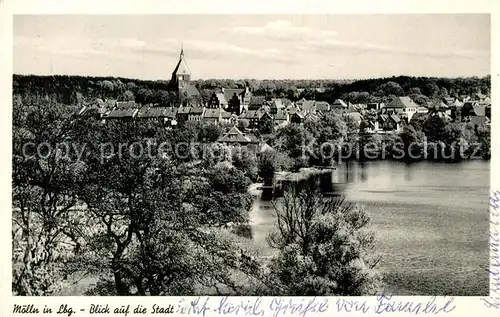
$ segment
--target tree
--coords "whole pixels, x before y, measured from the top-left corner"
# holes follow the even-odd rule
[[[481,148],[480,148],[483,159],[490,159],[491,155],[491,132],[490,127],[482,125],[484,126],[479,126],[477,130],[477,135],[478,141],[480,144]]]
[[[377,90],[377,95],[380,96],[387,96],[391,95],[398,96],[402,96],[404,95],[404,91],[402,87],[397,83],[392,81],[389,81],[379,86]]]
[[[191,149],[192,154],[196,159],[200,158],[202,161],[204,167],[208,168],[212,168],[218,164],[224,162],[231,163],[232,155],[231,148],[224,144],[214,143],[203,143],[204,145],[203,149],[200,149],[198,153],[194,152],[198,149]]]
[[[437,95],[440,91],[439,86],[434,82],[427,82],[424,87],[424,91],[427,96],[432,98],[433,97],[437,96]]]
[[[168,92],[169,96],[168,98],[169,102],[169,106],[178,106],[180,103],[180,98],[178,93],[174,91],[170,91]]]
[[[293,161],[292,167],[295,170],[309,166],[309,160],[314,157],[306,148],[314,139],[315,135],[303,125],[291,124],[281,128],[277,131],[274,146],[277,152],[283,154],[286,161]],[[312,148],[311,152],[315,150]]]
[[[215,142],[222,135],[223,131],[220,125],[213,123],[206,123],[208,124],[203,124],[201,125],[201,129],[199,135],[200,141],[207,142]]]
[[[445,135],[445,122],[438,116],[430,116],[424,123],[423,127],[423,131],[428,140],[432,142],[437,141],[442,141]]]
[[[257,181],[258,171],[257,159],[255,154],[250,151],[245,147],[238,148],[233,152],[232,159],[232,163],[234,167],[244,172],[247,177],[253,182]]]
[[[345,120],[333,113],[325,113],[320,118],[319,122],[314,124],[306,125],[311,134],[316,137],[316,141],[314,144],[314,162],[321,165],[331,165],[333,161],[337,156],[336,155],[343,147],[348,139],[348,128],[354,129],[356,125],[351,119],[349,128]]]
[[[140,88],[136,93],[136,100],[135,100],[137,103],[144,104],[150,103],[152,101],[153,93],[150,89]]]
[[[13,211],[12,220],[13,254],[13,267],[12,286],[13,292],[19,295],[50,295],[57,291],[61,284],[65,269],[64,262],[68,260],[73,247],[77,247],[78,243],[74,237],[73,230],[82,224],[82,219],[77,217],[72,209],[77,205],[78,189],[81,185],[81,176],[85,168],[74,154],[65,150],[69,149],[61,146],[71,144],[74,149],[78,147],[77,142],[69,142],[74,136],[75,113],[78,108],[61,105],[53,99],[47,99],[34,96],[28,96],[22,100],[16,97],[13,105],[13,145],[12,190]]]
[[[76,105],[80,107],[83,105],[85,99],[82,93],[77,91],[76,91],[72,94],[71,103],[71,104]]]
[[[133,82],[129,82],[125,84],[126,88],[127,89],[132,91],[133,92],[137,89],[137,85]]]
[[[277,164],[276,157],[276,152],[268,150],[261,153],[258,162],[258,173],[261,178],[264,179],[264,184],[269,185],[271,184],[275,173],[277,169],[276,162]]]
[[[169,95],[168,91],[164,90],[154,90],[151,97],[151,101],[150,102],[157,104],[158,104],[161,106],[168,106],[170,101],[169,99]]]
[[[259,123],[259,131],[262,135],[266,134],[270,134],[274,132],[274,126],[273,119],[268,115],[264,115],[260,122]]]
[[[131,90],[127,90],[123,93],[122,98],[123,100],[128,101],[134,101],[135,99],[134,93]]]
[[[82,190],[81,197],[85,202],[88,212],[97,223],[93,226],[94,234],[90,237],[80,264],[90,271],[99,273],[99,284],[88,294],[101,295],[169,295],[176,294],[191,295],[203,288],[214,294],[241,294],[246,286],[235,280],[231,273],[238,272],[249,277],[241,283],[259,279],[252,278],[251,274],[259,274],[259,264],[254,261],[247,261],[240,253],[247,254],[227,238],[221,237],[220,227],[230,222],[243,223],[248,219],[247,212],[250,202],[249,195],[245,192],[249,181],[242,172],[224,162],[207,167],[168,158],[162,160],[156,155],[135,156],[128,150],[132,144],[139,143],[146,147],[143,132],[132,125],[105,125],[106,133],[101,134],[98,143],[115,144],[126,144],[128,149],[120,154],[108,156],[102,163],[89,156],[87,163],[90,168],[85,186]],[[195,134],[188,136],[189,127],[182,127],[178,133],[191,141]]]
[[[355,102],[357,103],[366,104],[372,102],[372,98],[370,94],[368,92],[364,91],[362,93],[361,91],[357,98]]]
[[[362,206],[347,201],[343,198],[324,197],[312,183],[301,188],[293,188],[286,191],[281,205],[275,204],[276,216],[276,229],[268,236],[268,241],[271,246],[279,250],[279,254],[273,259],[270,267],[271,275],[275,281],[275,286],[272,292],[284,296],[345,296],[352,295],[357,296],[374,294],[378,289],[381,279],[375,268],[378,263],[379,259],[373,252],[375,243],[374,234],[366,229],[370,219]]]
[[[119,93],[123,93],[127,86],[118,79],[113,81],[114,90],[119,94]]]
[[[114,89],[115,88],[113,82],[112,82],[108,80],[104,80],[97,83],[100,88],[101,93],[102,97],[109,97],[113,95]]]
[[[421,131],[417,131],[414,126],[410,124],[411,125],[405,125],[400,135],[404,146],[405,156],[406,159],[412,159],[421,158],[423,143],[423,134]]]
[[[410,94],[409,96],[413,101],[419,105],[425,105],[429,102],[429,98],[422,94]]]
[[[439,93],[439,97],[449,97],[449,95],[448,91],[445,87],[441,87]]]
[[[408,94],[422,95],[422,93],[419,87],[413,87],[409,89]]]
[[[239,119],[237,125],[238,129],[240,129],[242,131],[246,131],[246,130],[249,126],[250,125],[249,120],[245,119]]]

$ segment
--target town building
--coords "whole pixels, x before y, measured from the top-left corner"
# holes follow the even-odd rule
[[[366,110],[376,110],[376,111],[380,110],[383,105],[384,107],[384,104],[382,103],[368,103],[366,106]]]
[[[190,110],[188,116],[188,121],[200,121],[202,120],[205,109],[204,107],[190,107]]]
[[[240,146],[249,146],[257,148],[259,143],[255,136],[248,134],[248,135],[242,132],[236,127],[232,127],[229,131],[218,139],[217,142],[235,146],[235,145]]]
[[[206,108],[202,107],[181,106],[177,111],[176,116],[176,122],[195,121],[202,121],[204,112]]]
[[[214,109],[208,108],[204,111],[203,117],[203,121],[205,122],[218,123],[230,123],[233,119],[233,115],[230,113],[221,108]],[[234,117],[234,120],[236,120],[236,117]]]
[[[236,89],[222,88],[222,92],[228,105],[227,110],[228,111],[237,115],[239,115],[242,113],[243,109],[247,109],[250,102],[252,98],[252,94],[249,88],[245,86],[245,88]]]
[[[183,47],[181,50],[178,62],[172,73],[171,79],[169,85],[170,89],[175,91],[180,95],[178,96],[183,96],[195,103],[195,100],[200,100],[201,96],[198,90],[195,86],[191,84],[191,73],[187,65],[184,54]]]
[[[347,111],[348,107],[348,105],[341,99],[336,99],[332,104],[331,106],[332,110],[343,110]]]
[[[307,113],[306,111],[302,110],[301,111],[297,111],[291,114],[290,115],[290,122],[293,123],[299,124],[303,123],[306,117]]]
[[[139,109],[136,119],[141,120],[157,121],[162,123],[168,126],[176,125],[176,116],[177,108],[167,107],[143,107]]]
[[[220,108],[227,109],[228,105],[228,102],[225,97],[223,93],[219,92],[214,92],[211,96],[206,107],[212,109],[216,109]]]
[[[314,104],[315,112],[325,113],[330,111],[331,109],[331,107],[329,103],[324,101],[315,101]]]
[[[286,106],[284,104],[281,99],[277,98],[273,98],[269,103],[270,109],[271,114],[275,114],[280,111],[284,110]]]
[[[296,106],[305,113],[304,114],[304,115],[307,113],[313,113],[316,111],[315,106],[315,101],[313,100],[307,100],[303,98],[302,99],[296,102]]]
[[[417,108],[420,106],[414,102],[410,97],[406,96],[402,97],[396,97],[394,98],[388,103],[384,106],[384,109],[386,109],[387,113],[395,113],[404,112],[409,121],[410,121],[412,116],[417,112]]]
[[[265,97],[263,96],[253,96],[250,100],[248,105],[247,110],[251,111],[252,110],[258,110],[264,106],[266,102]]]
[[[357,125],[359,125],[363,119],[363,116],[358,112],[349,112],[344,115],[348,117],[349,117],[354,121],[355,121]]]
[[[139,110],[136,108],[126,108],[124,109],[116,108],[112,110],[103,118],[107,121],[108,120],[123,120],[130,121],[134,120]]]
[[[383,114],[379,116],[377,122],[378,120],[379,127],[382,131],[386,131],[399,132],[401,129],[400,122],[401,124],[401,118],[397,115],[395,113],[391,114]]]
[[[280,126],[281,127],[287,125],[289,122],[290,121],[288,112],[284,111],[285,110],[281,110],[274,114],[274,122],[276,126]]]

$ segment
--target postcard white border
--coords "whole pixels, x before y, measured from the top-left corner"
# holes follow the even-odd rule
[[[1,112],[0,120],[2,155],[0,174],[0,201],[3,208],[0,225],[2,254],[1,258],[0,303],[2,315],[11,316],[13,304],[33,303],[41,308],[45,305],[57,307],[61,304],[72,305],[78,311],[72,316],[83,316],[79,308],[87,308],[92,303],[107,303],[111,306],[118,307],[123,304],[140,305],[151,307],[153,303],[172,304],[178,301],[178,297],[163,298],[147,297],[11,297],[11,263],[10,259],[11,241],[11,123],[12,77],[12,14],[148,14],[169,13],[173,14],[194,13],[214,14],[249,13],[257,14],[272,13],[294,14],[330,13],[341,14],[380,13],[491,13],[491,52],[492,104],[500,100],[499,77],[499,37],[500,23],[498,18],[499,0],[449,0],[445,1],[429,0],[410,1],[406,0],[376,0],[325,1],[315,0],[287,1],[283,0],[275,1],[263,0],[241,1],[219,0],[205,1],[201,0],[195,1],[151,1],[139,0],[133,1],[89,0],[85,1],[63,0],[44,1],[0,0],[1,20],[1,78],[0,82]],[[457,316],[498,316],[500,311],[486,307],[479,297],[455,297],[454,302],[456,309],[446,315]],[[500,190],[499,169],[496,165],[499,161],[500,137],[500,126],[492,124],[491,188]],[[306,316],[359,315],[361,313],[337,313],[335,309],[323,314],[310,313]],[[397,297],[401,300],[426,301],[429,297]],[[493,105],[493,122],[500,117],[500,106]],[[336,297],[329,297],[330,306],[335,306]],[[359,297],[370,302],[375,302],[373,297]],[[409,315],[404,313],[390,313],[396,316]],[[167,316],[183,316],[180,314],[170,314]],[[206,316],[216,316],[212,311]]]

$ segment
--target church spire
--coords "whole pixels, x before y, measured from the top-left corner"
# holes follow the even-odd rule
[[[181,59],[184,58],[183,43],[181,43],[181,48],[180,57]]]

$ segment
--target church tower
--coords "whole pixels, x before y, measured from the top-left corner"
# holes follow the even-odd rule
[[[179,56],[179,61],[172,74],[171,82],[175,88],[179,91],[184,91],[189,88],[191,79],[191,74],[185,60],[184,55],[183,47],[181,47],[180,58]]]

